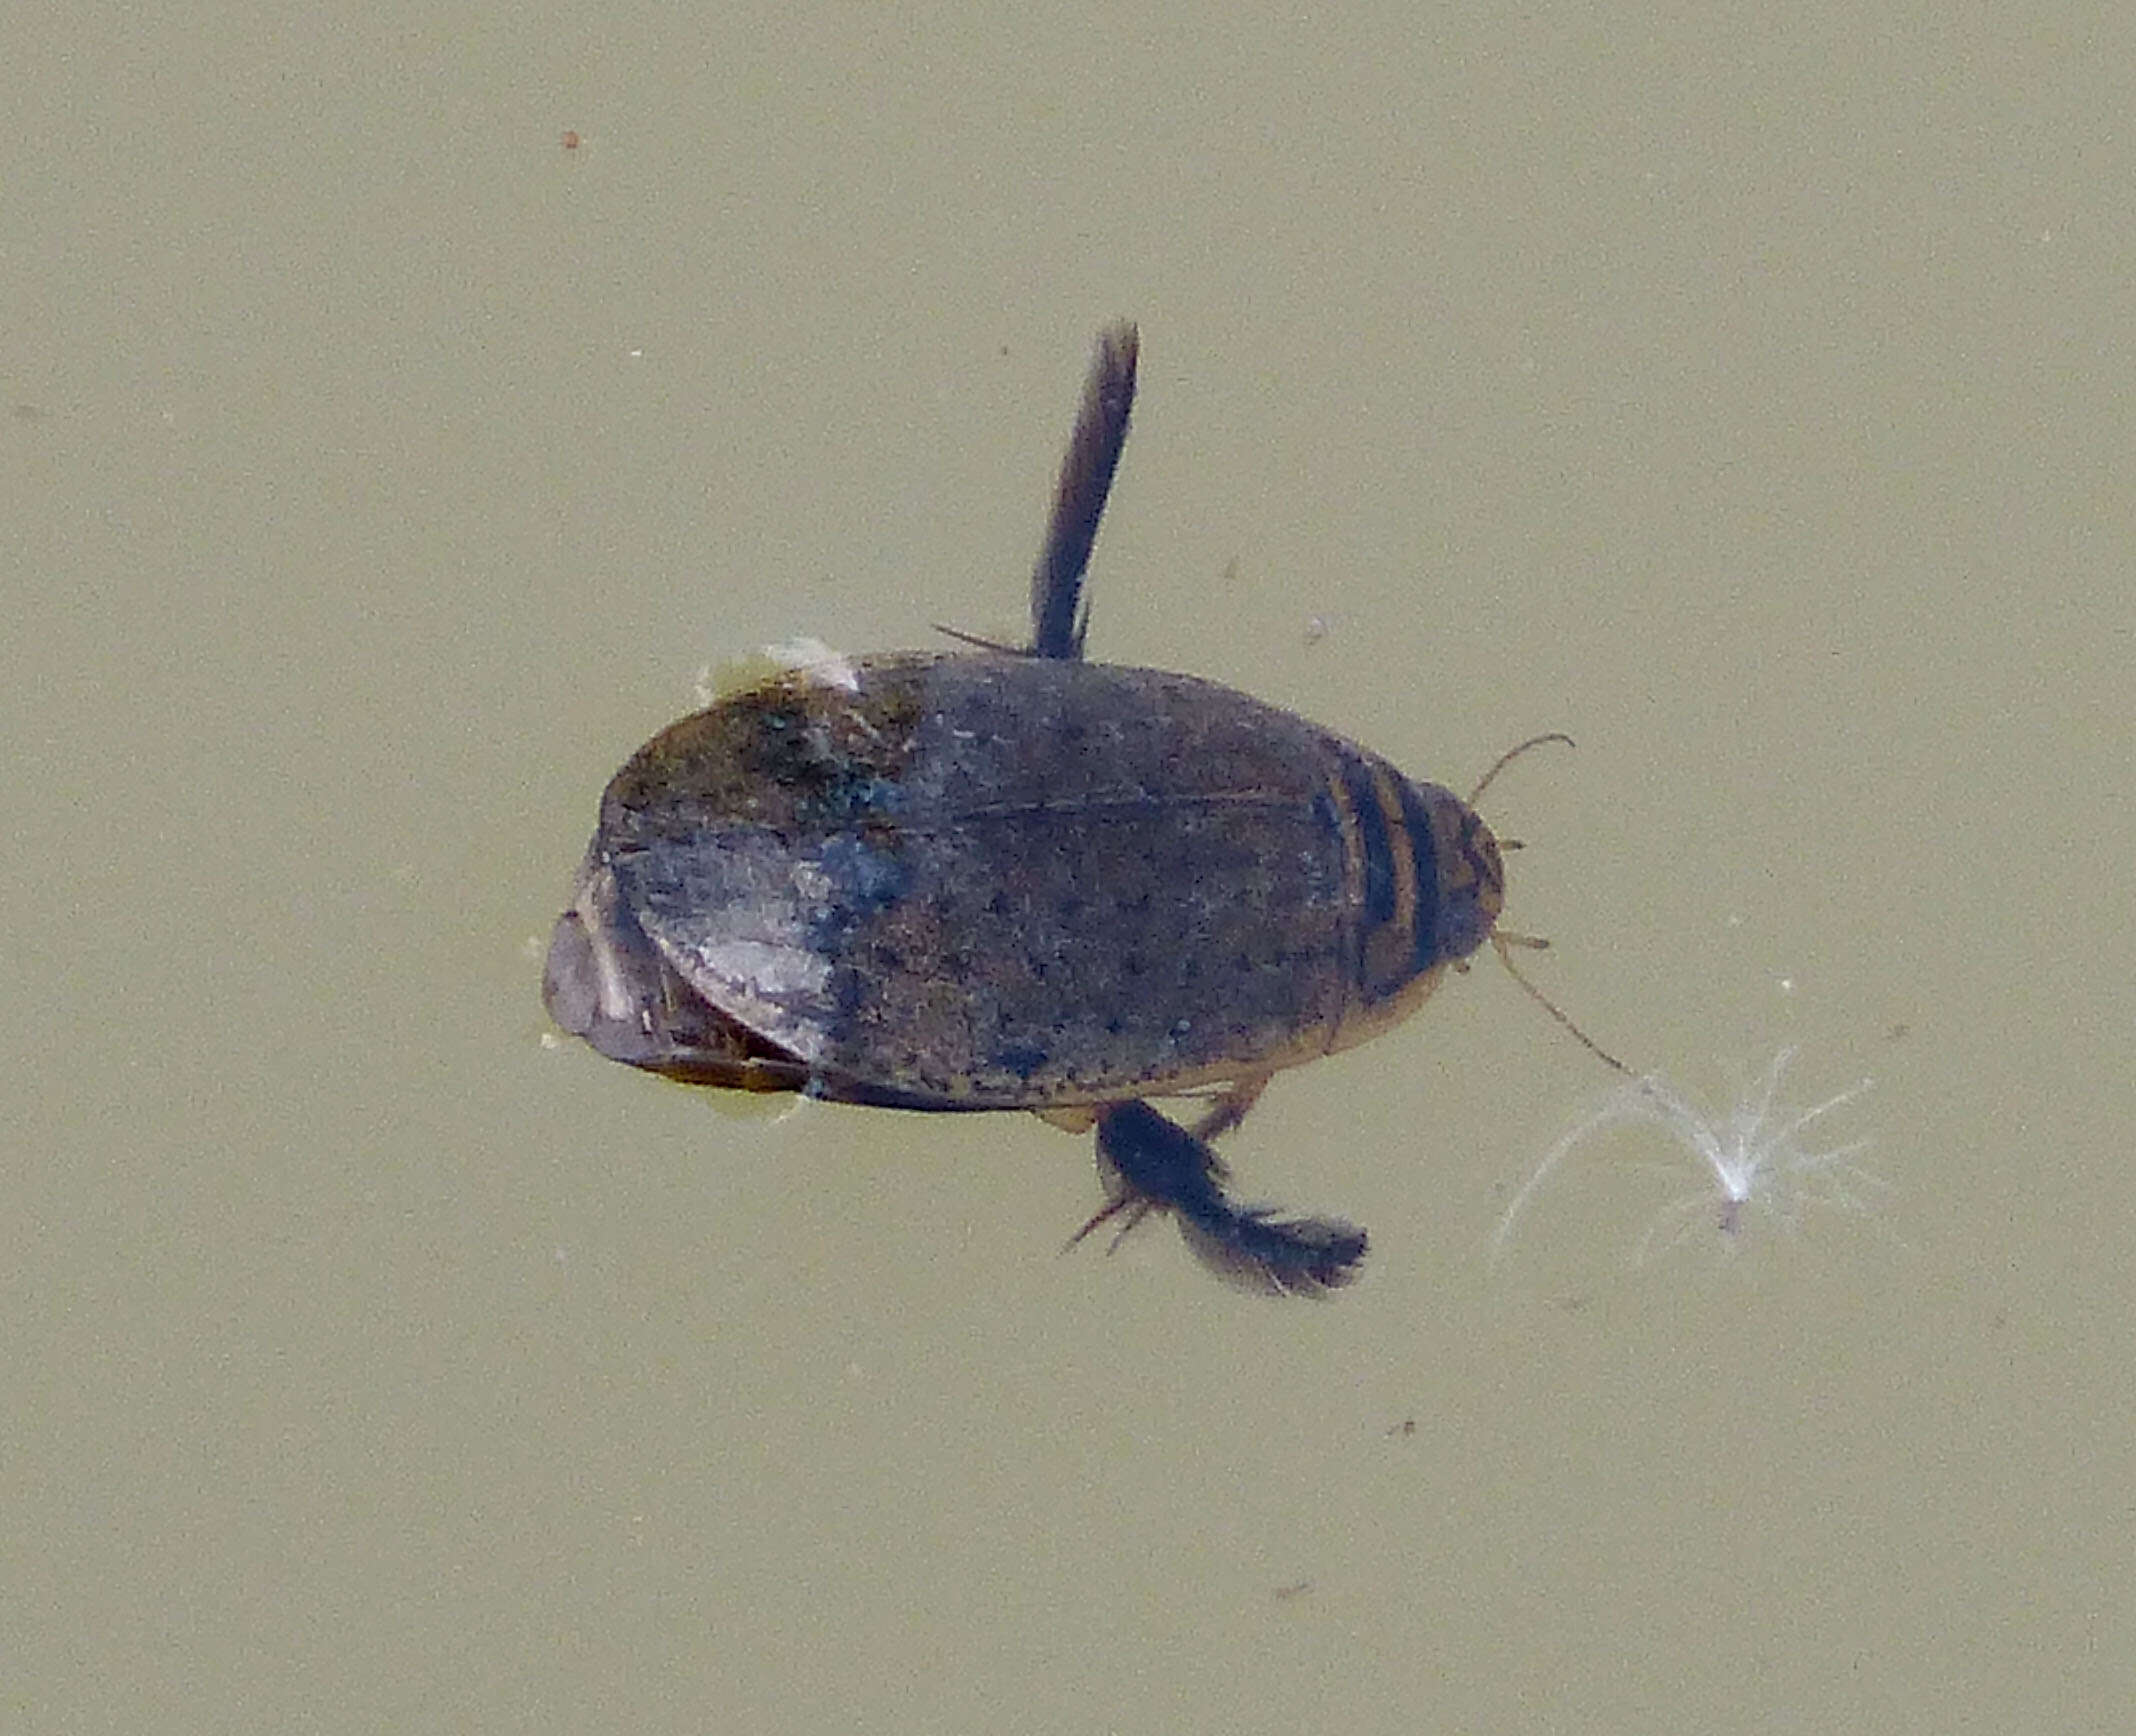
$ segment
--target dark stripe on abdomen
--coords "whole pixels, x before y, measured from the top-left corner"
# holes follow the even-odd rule
[[[1439,930],[1439,889],[1441,884],[1432,817],[1416,786],[1403,779],[1402,788],[1402,820],[1415,873],[1416,892],[1415,903],[1413,975],[1422,973],[1440,963]]]
[[[1418,931],[1416,925],[1420,885],[1407,807],[1409,785],[1392,767],[1368,756],[1345,757],[1343,786],[1356,817],[1363,881],[1355,982],[1362,1000],[1369,1005],[1401,991],[1417,974]],[[1426,866],[1431,860],[1427,822]]]
[[[1369,949],[1370,937],[1396,916],[1396,884],[1387,819],[1370,765],[1347,753],[1343,755],[1340,775],[1347,802],[1358,830],[1363,881],[1363,927]]]

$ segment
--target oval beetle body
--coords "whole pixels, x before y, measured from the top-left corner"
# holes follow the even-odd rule
[[[1189,675],[1084,662],[1080,584],[1133,399],[1136,338],[1124,325],[1102,337],[1034,584],[1030,650],[886,654],[795,668],[673,724],[638,751],[608,785],[571,907],[556,923],[543,988],[553,1018],[606,1056],[690,1082],[928,1111],[1033,1109],[1064,1125],[1095,1126],[1112,1203],[1088,1224],[1170,1210],[1198,1252],[1227,1273],[1276,1291],[1323,1291],[1352,1277],[1366,1249],[1364,1233],[1335,1219],[1279,1219],[1230,1201],[1211,1141],[1239,1120],[1272,1073],[1376,1036],[1415,1008],[1444,971],[1490,937],[1504,898],[1499,845],[1465,801],[1298,716]],[[1146,1097],[1211,1093],[1216,1104],[1191,1133],[1148,1108]]]

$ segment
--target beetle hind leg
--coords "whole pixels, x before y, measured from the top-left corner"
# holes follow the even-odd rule
[[[1321,1294],[1348,1283],[1356,1274],[1368,1246],[1364,1231],[1339,1219],[1277,1218],[1271,1208],[1237,1206],[1223,1192],[1224,1167],[1205,1139],[1180,1127],[1140,1101],[1107,1107],[1098,1118],[1098,1152],[1112,1199],[1076,1234],[1075,1242],[1115,1216],[1127,1217],[1113,1244],[1155,1210],[1173,1212],[1191,1249],[1207,1265],[1227,1279],[1270,1294]],[[1214,1121],[1230,1106],[1228,1101],[1211,1114]]]
[[[1088,622],[1088,605],[1082,598],[1083,578],[1127,432],[1135,390],[1139,338],[1134,324],[1121,320],[1100,332],[1071,440],[1063,460],[1045,541],[1032,578],[1032,656],[1068,660],[1081,659]]]

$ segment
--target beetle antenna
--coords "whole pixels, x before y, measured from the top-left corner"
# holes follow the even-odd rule
[[[1589,1036],[1512,962],[1511,949],[1516,946],[1539,951],[1549,948],[1548,939],[1492,929],[1489,937],[1500,961],[1518,985],[1583,1046],[1614,1071],[1627,1078],[1637,1077],[1630,1068]],[[1486,788],[1509,763],[1529,750],[1547,742],[1577,747],[1570,735],[1553,731],[1532,736],[1503,753],[1491,766],[1466,799],[1472,809]],[[1500,850],[1520,849],[1519,840],[1500,839]]]
[[[1637,1077],[1627,1065],[1603,1048],[1514,965],[1510,950],[1515,946],[1538,950],[1547,949],[1549,942],[1545,939],[1517,934],[1508,934],[1494,930],[1489,937],[1501,962],[1519,986],[1582,1045],[1613,1070],[1626,1078]]]
[[[1562,732],[1548,732],[1531,737],[1509,749],[1496,760],[1468,796],[1467,803],[1472,807],[1499,772],[1520,755],[1541,744],[1555,742],[1571,747],[1577,747],[1572,737]]]

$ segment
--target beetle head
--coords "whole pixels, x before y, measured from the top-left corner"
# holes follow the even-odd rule
[[[1430,806],[1438,872],[1438,891],[1435,938],[1438,958],[1450,962],[1466,959],[1492,935],[1504,903],[1504,872],[1500,846],[1491,831],[1469,805],[1443,791],[1434,791]]]

